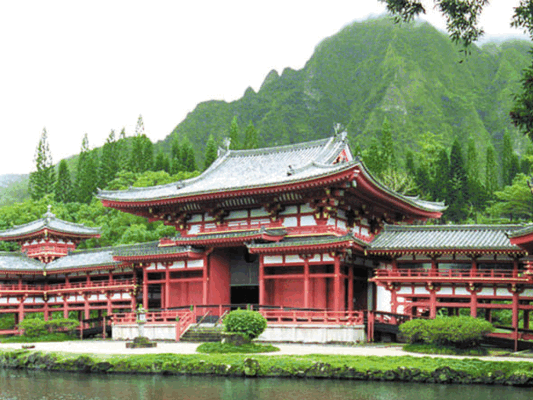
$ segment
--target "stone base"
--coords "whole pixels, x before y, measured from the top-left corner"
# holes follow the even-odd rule
[[[339,325],[311,325],[269,324],[267,328],[256,340],[270,342],[284,342],[307,343],[358,343],[366,341],[366,333],[364,325],[349,326]]]

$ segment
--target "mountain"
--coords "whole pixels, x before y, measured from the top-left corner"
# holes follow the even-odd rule
[[[13,203],[13,202],[22,201],[28,196],[28,182],[29,176],[24,174],[7,174],[3,175],[0,175],[0,206]]]
[[[344,125],[353,144],[364,148],[378,135],[386,117],[392,127],[396,148],[401,158],[403,151],[408,147],[416,151],[421,135],[428,131],[442,135],[444,141],[450,148],[455,136],[466,139],[469,135],[476,139],[480,152],[490,140],[499,148],[503,133],[507,128],[513,136],[517,149],[523,139],[511,123],[508,115],[512,104],[512,94],[518,91],[521,72],[529,62],[530,42],[513,40],[497,44],[489,43],[479,47],[473,46],[469,55],[465,57],[447,36],[426,23],[396,25],[388,19],[378,19],[349,25],[317,46],[311,58],[301,70],[286,69],[280,74],[276,71],[270,71],[257,93],[250,87],[240,99],[229,103],[222,101],[208,101],[201,103],[157,146],[167,148],[175,137],[187,137],[196,149],[203,149],[210,133],[220,145],[227,135],[233,115],[237,117],[242,131],[251,120],[260,134],[260,146],[285,144],[331,136],[335,122]]]

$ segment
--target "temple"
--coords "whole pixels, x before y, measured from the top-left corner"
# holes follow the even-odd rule
[[[533,248],[533,228],[521,225],[428,225],[438,221],[446,205],[399,194],[374,179],[361,161],[353,157],[344,133],[331,138],[286,146],[251,150],[220,149],[218,159],[198,177],[166,185],[117,191],[100,191],[97,195],[103,205],[176,227],[176,236],[150,243],[85,251],[74,250],[79,240],[97,236],[99,230],[57,220],[49,210],[41,220],[0,233],[0,239],[21,243],[21,253],[0,253],[0,313],[15,313],[19,322],[27,313],[43,312],[46,319],[51,312],[77,311],[87,319],[94,309],[101,315],[125,314],[140,305],[145,309],[165,311],[194,309],[196,318],[208,312],[219,317],[229,308],[252,305],[262,311],[271,324],[364,324],[366,312],[415,317],[420,316],[434,317],[440,312],[455,316],[464,308],[471,315],[492,319],[494,310],[511,309],[513,334],[517,338],[519,323],[527,332],[533,294],[533,271],[528,254]]]

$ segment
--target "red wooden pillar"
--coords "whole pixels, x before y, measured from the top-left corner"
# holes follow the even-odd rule
[[[432,319],[436,318],[437,304],[437,290],[434,286],[433,284],[429,284],[427,288],[429,291],[430,296],[429,301],[429,317]]]
[[[347,295],[348,299],[348,311],[353,311],[354,307],[354,272],[353,270],[354,266],[350,264],[348,274],[348,291]]]
[[[19,323],[23,321],[24,319],[25,314],[24,311],[24,301],[26,298],[26,296],[22,296],[20,299],[20,302],[18,308],[18,321]]]
[[[310,257],[306,255],[305,257],[304,255],[304,272],[303,277],[304,283],[303,287],[304,293],[304,308],[309,308],[310,306],[310,300],[309,302],[310,294],[310,280],[309,261]]]
[[[165,294],[164,303],[164,307],[162,308],[168,309],[170,305],[170,273],[169,266],[167,263],[165,270],[165,281],[164,296]]]
[[[207,306],[208,302],[208,290],[209,276],[208,271],[209,261],[209,257],[207,254],[204,258],[204,265],[202,278],[202,293],[203,295],[202,300],[202,304]]]
[[[84,319],[89,319],[90,317],[90,306],[89,301],[90,295],[87,294],[83,296],[84,298]]]
[[[264,276],[264,256],[260,254],[259,261],[259,306],[266,305],[265,281]]]
[[[340,256],[334,256],[334,311],[340,311],[340,287],[341,289],[340,280]]]
[[[143,303],[142,307],[146,310],[148,309],[148,273],[146,267],[143,267]]]
[[[478,290],[473,286],[475,285],[471,285],[468,291],[470,292],[470,316],[476,318],[477,316],[478,301],[477,296]]]
[[[109,283],[108,281],[109,285],[113,285],[113,274],[111,270],[110,269],[108,277]]]
[[[111,315],[112,313],[112,294],[113,293],[110,292],[106,293],[107,301],[106,305],[107,309],[107,315]],[[131,310],[133,311],[136,309],[134,308]]]
[[[516,352],[518,349],[518,333],[519,311],[519,292],[513,288],[513,292],[512,315],[512,326],[514,330],[513,337],[515,341],[514,351]]]
[[[44,308],[43,312],[44,316],[44,321],[48,321],[49,317],[49,314],[48,303],[46,300],[44,303]]]
[[[474,277],[477,275],[477,259],[476,257],[472,257],[471,264],[471,276]]]
[[[68,307],[68,299],[69,295],[64,295],[63,298],[63,316],[66,320],[67,319],[69,314]]]

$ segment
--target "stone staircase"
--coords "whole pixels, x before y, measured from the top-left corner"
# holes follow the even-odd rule
[[[223,327],[209,327],[192,325],[182,336],[180,340],[184,342],[220,342],[222,338]]]

